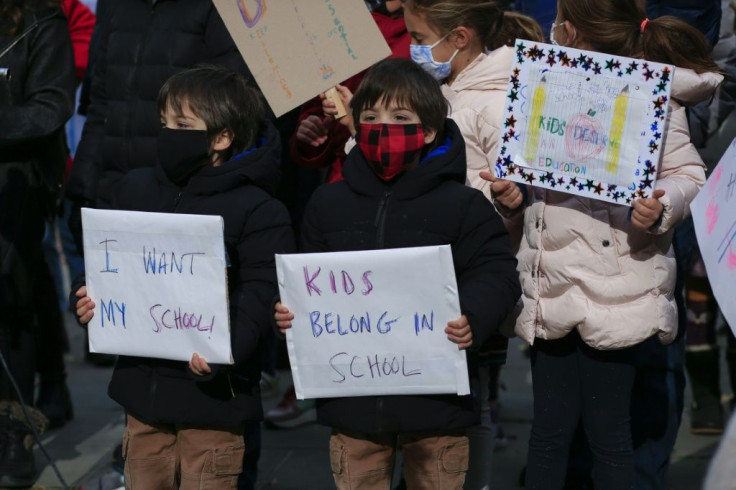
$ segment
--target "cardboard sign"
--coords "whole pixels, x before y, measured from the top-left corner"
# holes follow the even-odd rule
[[[674,67],[663,64],[523,40],[516,40],[516,58],[512,67],[507,95],[507,104],[500,144],[501,149],[495,167],[496,177],[619,204],[630,205],[634,199],[650,197],[654,187],[662,147]]]
[[[736,261],[736,140],[734,140],[714,170],[703,188],[692,202],[691,207],[698,243],[706,267],[708,278],[719,306],[726,320],[736,335]]]
[[[195,351],[213,364],[232,364],[226,276],[226,265],[222,217],[209,216],[100,210],[83,208],[82,213],[87,294],[95,303],[94,316],[88,325],[90,352],[117,354],[189,361]]]
[[[458,294],[450,246],[442,246],[371,251],[289,255],[276,255],[276,262],[281,301],[295,316],[291,329],[287,330],[287,344],[297,398],[375,395],[447,393],[469,394],[469,386],[465,351],[449,340],[444,332],[447,322],[460,317]]]
[[[355,0],[213,0],[228,30],[271,108],[277,117],[300,105],[389,55],[390,50],[363,1]]]

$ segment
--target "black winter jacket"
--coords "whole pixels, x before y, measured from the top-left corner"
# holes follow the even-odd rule
[[[15,36],[0,35],[0,52],[18,38],[19,34],[39,20],[37,26],[20,40],[0,58],[0,317],[11,323],[32,317],[29,312],[33,305],[33,285],[38,264],[42,260],[41,243],[44,231],[44,218],[48,216],[54,203],[52,190],[60,186],[66,157],[63,126],[73,112],[75,80],[72,48],[65,17],[59,8],[23,12],[23,24]]]
[[[357,146],[350,153],[343,168],[344,181],[323,186],[316,191],[308,205],[302,228],[303,252],[332,252],[440,245],[451,244],[459,292],[461,312],[468,318],[473,334],[473,346],[480,346],[498,327],[516,303],[521,293],[514,255],[502,220],[482,193],[465,185],[466,166],[464,141],[455,123],[448,119],[446,123],[446,145],[434,149],[417,168],[410,170],[389,186],[372,173]],[[417,431],[464,428],[479,423],[477,403],[471,396],[441,395],[381,396],[320,399],[317,404],[319,421],[328,426],[370,433],[401,431]]]
[[[109,396],[138,418],[149,423],[177,423],[219,428],[230,427],[263,418],[259,394],[260,364],[259,346],[264,336],[270,333],[273,300],[277,293],[274,254],[294,252],[293,238],[287,209],[270,195],[278,184],[280,145],[277,131],[270,124],[258,148],[240,155],[219,167],[207,166],[194,175],[182,189],[168,180],[160,167],[133,170],[117,185],[114,202],[116,209],[223,216],[225,243],[229,263],[228,280],[232,348],[235,366],[213,366],[213,374],[205,377],[196,376],[188,370],[186,362],[122,356],[117,361],[109,387]]]
[[[649,18],[654,19],[662,16],[669,15],[679,18],[702,32],[713,46],[718,42],[720,29],[720,25],[722,13],[721,8],[721,0],[647,0],[647,14]]]
[[[132,169],[153,164],[156,160],[156,139],[159,128],[159,116],[156,103],[159,90],[170,76],[200,63],[220,64],[249,75],[247,68],[212,2],[199,0],[115,0],[108,3],[98,23],[95,36],[89,106],[87,110],[87,119],[67,185],[67,196],[75,200],[91,202],[100,207],[109,207],[114,184]]]

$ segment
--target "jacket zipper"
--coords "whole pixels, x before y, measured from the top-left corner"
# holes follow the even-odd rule
[[[377,230],[376,248],[380,249],[384,248],[385,234],[385,223],[387,212],[388,204],[391,194],[390,190],[386,188],[380,201],[374,224]],[[376,423],[377,427],[376,428],[377,431],[383,431],[384,396],[378,396],[376,402],[377,418]]]
[[[380,201],[374,225],[377,229],[377,237],[376,248],[380,249],[384,248],[385,234],[385,218],[386,218],[388,202],[391,195],[391,191],[386,189]]]
[[[235,394],[233,389],[230,377],[230,373],[228,372],[226,375],[230,391],[232,398],[235,398]]]
[[[174,200],[174,206],[172,210],[172,212],[176,212],[177,209],[180,202],[181,198],[183,194],[183,190],[181,191],[179,191],[175,199]]]

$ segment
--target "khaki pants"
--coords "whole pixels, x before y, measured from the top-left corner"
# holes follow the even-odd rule
[[[338,489],[345,490],[389,490],[394,468],[396,448],[401,447],[403,454],[405,479],[408,488],[427,490],[462,490],[468,465],[468,439],[465,435],[465,431],[365,434],[333,430],[330,442],[330,457],[334,480]]]
[[[179,489],[184,490],[233,489],[237,488],[237,479],[242,470],[244,448],[243,431],[241,427],[230,430],[206,430],[166,424],[149,425],[128,414],[123,444],[125,486],[126,490],[152,490]]]

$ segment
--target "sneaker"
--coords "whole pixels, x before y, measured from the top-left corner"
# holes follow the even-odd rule
[[[273,373],[275,374],[270,374],[264,371],[261,372],[260,387],[260,394],[262,399],[271,398],[277,397],[280,393],[280,377],[277,371]]]
[[[266,412],[264,419],[266,427],[271,428],[287,429],[294,428],[307,424],[316,422],[316,415],[315,402],[313,399],[303,400],[297,400],[293,384],[287,391],[278,405],[272,409]]]

